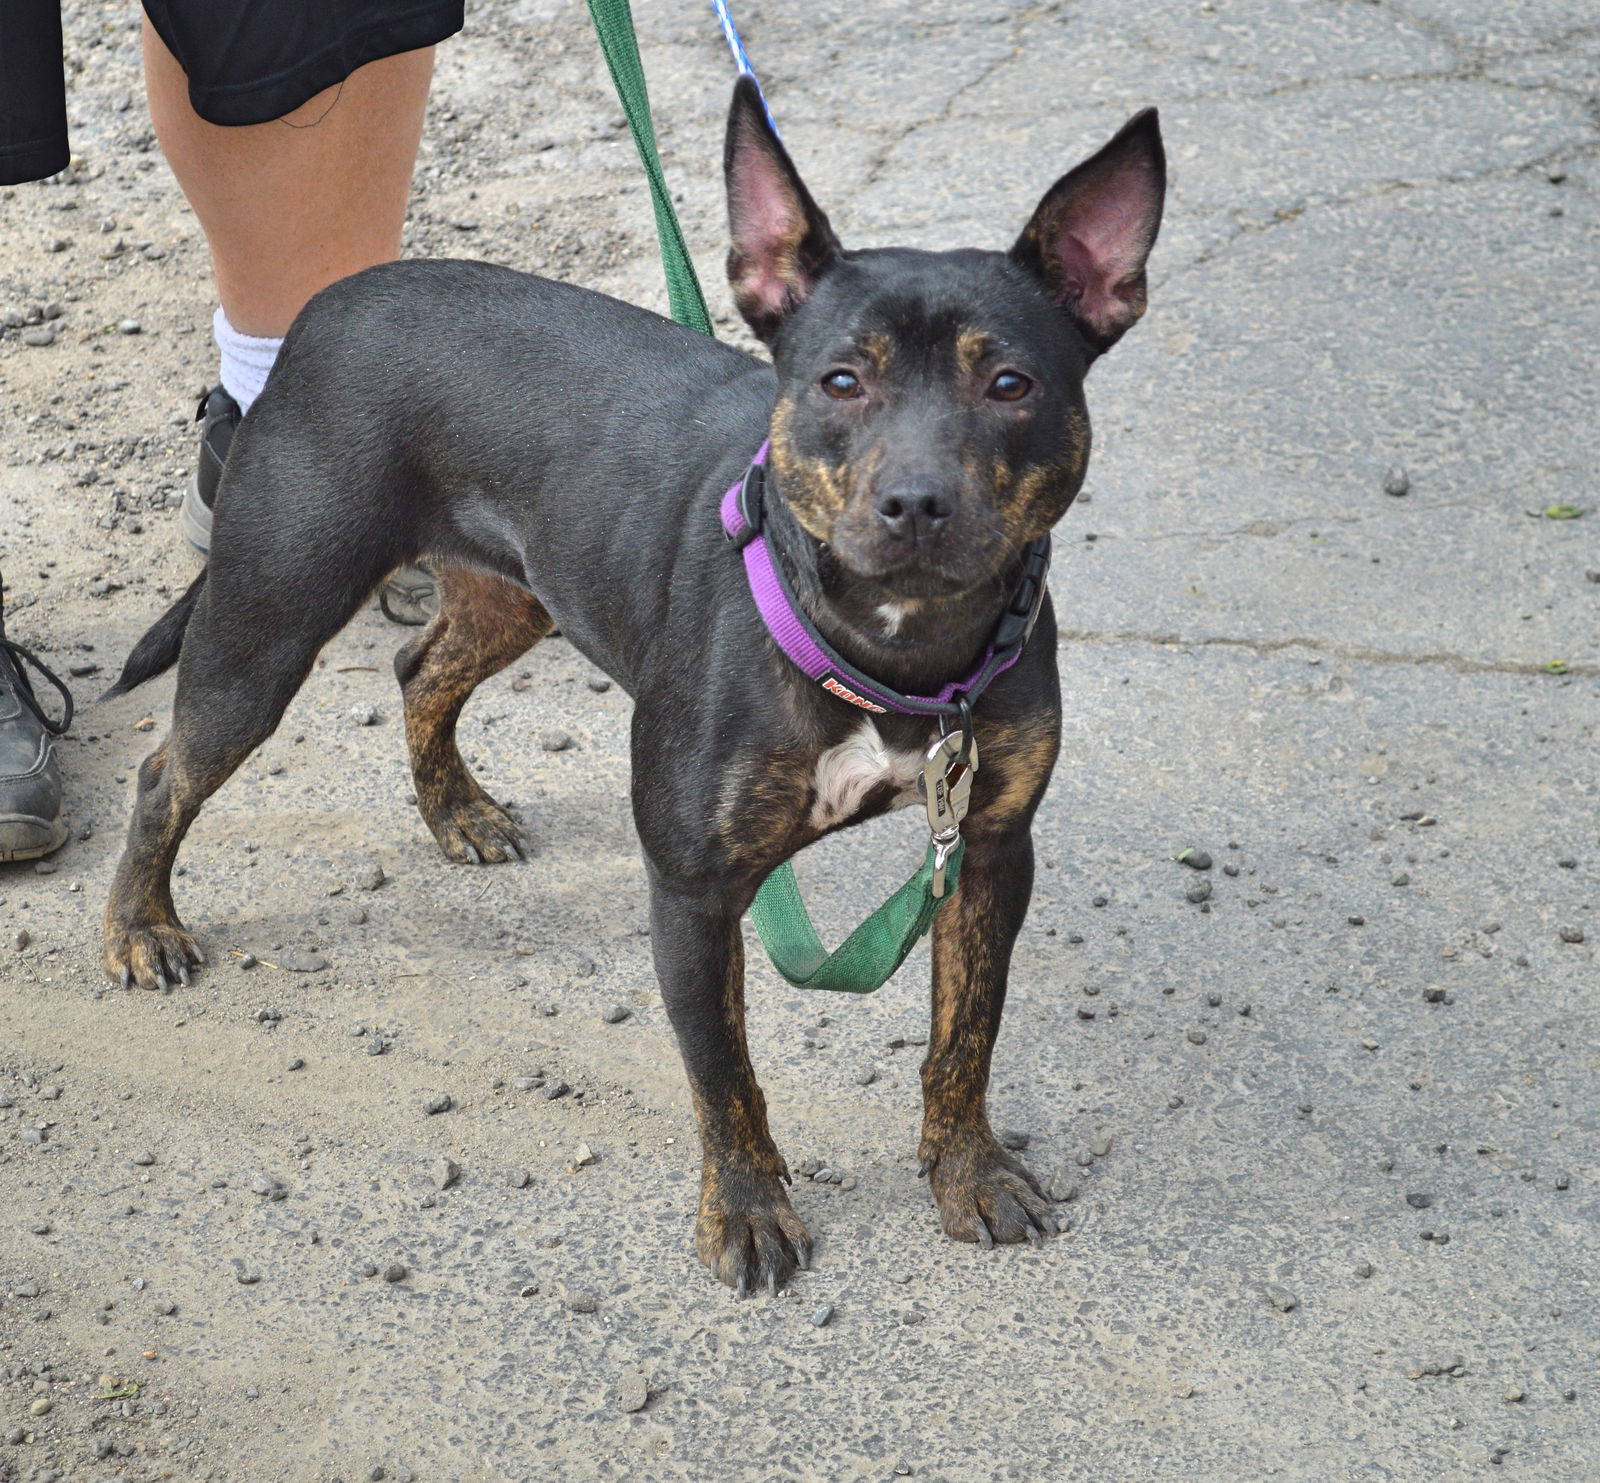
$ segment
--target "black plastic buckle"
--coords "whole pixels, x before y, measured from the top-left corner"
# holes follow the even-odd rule
[[[735,548],[741,550],[761,534],[764,514],[764,464],[752,463],[741,481],[736,503],[744,523],[743,531],[728,534],[728,538]]]
[[[1051,552],[1051,542],[1048,534],[1031,543],[1025,556],[1023,574],[1008,606],[998,622],[993,640],[996,652],[1006,652],[1026,645],[1038,621],[1046,591]]]

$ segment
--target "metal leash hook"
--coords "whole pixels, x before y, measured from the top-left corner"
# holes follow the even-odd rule
[[[973,778],[978,768],[978,756],[970,708],[963,698],[961,702],[960,730],[952,730],[941,716],[941,735],[932,743],[926,755],[920,780],[934,849],[932,894],[936,900],[944,896],[948,861],[960,840],[960,827],[968,812]]]

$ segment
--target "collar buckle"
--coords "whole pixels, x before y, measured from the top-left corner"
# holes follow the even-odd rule
[[[1026,645],[1038,621],[1046,591],[1051,557],[1051,538],[1046,534],[1031,543],[1024,558],[1023,574],[994,632],[993,645],[998,654],[1020,649]]]

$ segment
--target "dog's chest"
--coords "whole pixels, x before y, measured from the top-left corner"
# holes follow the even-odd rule
[[[809,823],[818,830],[834,827],[857,814],[873,791],[887,784],[894,789],[890,808],[903,807],[917,800],[917,782],[922,766],[922,756],[914,750],[890,750],[870,718],[863,718],[859,726],[846,740],[822,753],[817,760],[813,782],[814,794]]]

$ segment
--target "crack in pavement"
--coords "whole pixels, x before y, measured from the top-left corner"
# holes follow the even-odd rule
[[[1458,674],[1497,674],[1535,676],[1555,679],[1600,678],[1600,664],[1573,663],[1557,674],[1532,661],[1478,659],[1445,651],[1403,653],[1303,636],[1270,639],[1231,635],[1188,637],[1176,632],[1104,631],[1058,628],[1058,648],[1074,644],[1131,644],[1162,648],[1241,650],[1261,654],[1274,654],[1299,647],[1320,655],[1349,662],[1392,667],[1441,667]]]

